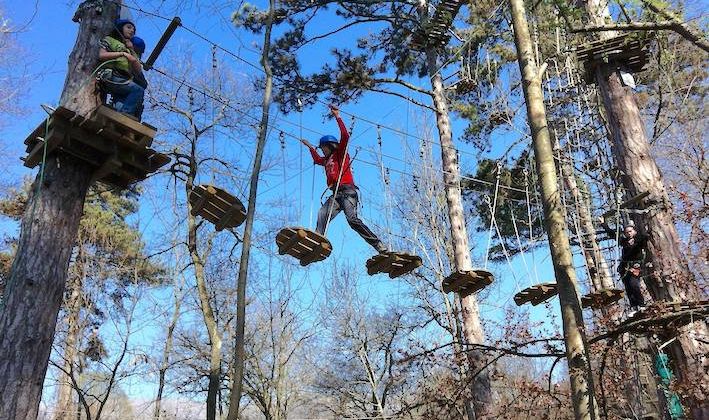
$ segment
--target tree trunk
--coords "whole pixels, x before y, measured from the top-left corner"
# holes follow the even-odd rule
[[[206,283],[204,268],[204,260],[198,251],[197,227],[196,218],[192,213],[192,206],[188,203],[188,249],[193,266],[200,307],[207,330],[210,343],[209,371],[206,406],[207,420],[216,420],[217,398],[220,389],[221,355],[222,342],[219,332],[218,326],[211,303],[210,295]],[[196,155],[196,145],[198,137],[197,130],[193,130],[194,137],[192,141],[191,156],[191,168],[185,185],[187,196],[193,187],[197,170]]]
[[[599,417],[595,399],[584,323],[581,311],[580,301],[569,241],[565,228],[562,203],[557,184],[557,177],[543,99],[540,76],[535,64],[531,39],[523,0],[510,0],[515,40],[522,79],[522,84],[534,148],[537,172],[539,176],[545,221],[545,226],[549,239],[550,251],[557,283],[561,308],[567,360],[571,385],[573,405],[576,419],[598,419]]]
[[[19,244],[7,286],[0,319],[0,418],[15,419],[36,419],[40,401],[42,386],[52,345],[57,318],[63,297],[68,265],[82,213],[83,204],[91,175],[90,168],[78,162],[63,158],[60,167],[56,158],[47,160],[41,192],[32,195],[22,220]],[[38,175],[32,190],[36,191],[42,175]]]
[[[688,265],[687,261],[680,248],[681,243],[674,222],[673,209],[664,185],[662,176],[652,155],[643,120],[631,89],[624,86],[618,73],[611,65],[599,66],[596,72],[596,82],[601,95],[610,128],[614,155],[618,166],[623,175],[621,180],[626,191],[631,197],[646,191],[650,193],[650,200],[655,203],[649,212],[636,217],[638,230],[647,234],[649,239],[647,249],[652,265],[651,274],[645,278],[646,285],[654,300],[691,301],[706,299]],[[709,393],[709,344],[696,338],[706,337],[708,333],[706,323],[696,322],[680,331],[675,342],[668,347],[679,377],[688,390],[685,404],[695,411],[708,410],[706,398]],[[606,4],[595,0],[587,0],[586,9],[592,24],[607,23],[611,20]],[[603,32],[599,35],[605,40],[615,34]]]
[[[229,409],[227,415],[227,420],[237,420],[239,413],[239,407],[242,394],[245,356],[245,331],[246,287],[255,211],[259,178],[263,156],[269,125],[273,77],[269,59],[271,36],[275,6],[275,0],[269,0],[268,16],[265,29],[261,61],[265,74],[265,84],[262,102],[262,117],[260,123],[255,157],[251,175],[248,204],[237,283],[237,323],[235,333],[234,365],[233,369],[234,375],[231,392]]]
[[[450,122],[442,79],[437,64],[437,53],[431,48],[427,48],[426,53],[428,70],[432,86],[432,96],[436,112],[436,120],[440,138],[444,187],[450,224],[453,247],[455,269],[467,271],[473,269],[471,260],[463,208],[457,152],[453,142]],[[475,418],[482,419],[490,414],[491,394],[489,372],[485,367],[486,361],[482,352],[471,348],[467,353],[470,365],[470,371],[474,376],[471,383]],[[461,298],[464,336],[467,344],[479,344],[484,342],[485,337],[479,316],[478,302],[475,294],[471,294]]]
[[[48,158],[33,185],[33,193],[23,216],[18,247],[8,280],[0,314],[0,418],[15,419],[36,419],[59,309],[63,298],[69,260],[76,237],[86,193],[93,173],[88,165],[69,157],[58,158],[54,155]],[[80,19],[79,35],[69,60],[68,73],[60,104],[76,110],[83,110],[89,101],[95,100],[94,92],[79,92],[79,87],[87,83],[98,60],[98,41],[112,28],[114,19],[118,16],[119,2],[94,0],[82,3],[74,19]]]
[[[168,328],[165,345],[163,351],[163,356],[159,371],[159,380],[153,416],[155,420],[159,420],[161,415],[161,405],[165,384],[165,379],[169,364],[170,355],[172,351],[173,339],[173,335],[179,318],[182,296],[175,293],[175,305],[170,323]]]
[[[63,372],[59,372],[60,382],[58,386],[56,407],[57,413],[55,420],[70,420],[75,416],[75,412],[72,397],[75,390],[70,375],[74,374],[74,367],[80,342],[81,330],[79,323],[82,295],[81,285],[79,274],[76,277],[70,280],[70,288],[68,303],[65,305],[67,314],[67,336],[63,346]]]

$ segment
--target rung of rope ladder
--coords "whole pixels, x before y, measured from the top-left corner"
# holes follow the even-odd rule
[[[331,244],[327,238],[317,233],[301,227],[286,227],[279,232],[276,238],[276,243],[278,246],[280,255],[288,254],[299,260],[302,266],[306,266],[311,263],[324,260],[331,254],[332,250]]]
[[[454,292],[459,294],[464,297],[481,290],[491,284],[494,279],[493,274],[485,270],[473,270],[467,271],[459,270],[454,272],[444,279],[442,286],[445,293]]]
[[[529,287],[514,295],[514,300],[517,306],[520,306],[527,303],[530,303],[535,306],[548,300],[557,294],[558,292],[556,283],[543,283]]]
[[[366,263],[367,271],[369,275],[374,275],[380,273],[386,273],[393,279],[414,270],[422,265],[422,259],[417,256],[404,253],[394,252],[389,252],[385,253],[379,254],[371,258]]]
[[[610,305],[622,299],[625,294],[623,290],[615,289],[601,289],[601,290],[587,294],[581,298],[582,308],[587,309],[585,308],[600,309]]]
[[[215,225],[217,231],[227,228],[233,228],[242,224],[246,218],[246,213],[244,205],[235,197],[220,188],[209,185],[197,185],[192,188],[188,196],[192,209],[191,211],[192,215],[198,215]]]

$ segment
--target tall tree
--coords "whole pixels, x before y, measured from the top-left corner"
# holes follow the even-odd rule
[[[48,158],[34,182],[33,193],[22,220],[20,239],[0,311],[0,418],[35,419],[40,401],[43,379],[46,371],[57,318],[64,292],[68,265],[79,225],[86,193],[90,184],[92,172],[88,164],[67,156],[60,158],[53,154]],[[95,104],[96,98],[86,82],[97,65],[99,41],[103,35],[110,32],[119,13],[120,2],[97,0],[89,0],[81,3],[74,18],[80,25],[77,40],[69,60],[68,72],[60,104],[83,114]]]
[[[546,228],[561,306],[567,363],[569,367],[574,411],[577,419],[596,419],[600,418],[594,394],[593,379],[590,364],[590,355],[587,344],[575,271],[573,267],[572,258],[561,199],[558,189],[558,184],[550,135],[548,130],[540,75],[535,63],[532,43],[523,0],[510,0],[512,19],[524,94],[527,111],[527,116],[532,136],[537,172],[539,176]]]
[[[269,128],[272,97],[273,74],[270,61],[271,45],[271,33],[276,20],[276,0],[269,0],[269,5],[264,24],[264,35],[260,63],[265,74],[264,87],[261,109],[261,118],[258,128],[256,151],[250,179],[249,195],[241,255],[237,280],[237,303],[236,325],[234,338],[233,373],[229,408],[227,416],[227,420],[236,420],[239,415],[241,396],[242,398],[245,358],[245,327],[246,305],[246,290],[255,214],[259,180],[263,156]],[[248,9],[242,11],[242,16],[247,20],[251,18]]]
[[[609,123],[614,154],[619,170],[623,173],[622,182],[630,197],[647,192],[653,204],[651,212],[636,216],[637,226],[649,236],[647,250],[652,264],[651,275],[647,277],[646,283],[654,300],[673,300],[692,301],[704,299],[706,295],[700,288],[680,247],[680,238],[676,229],[674,212],[660,171],[651,152],[644,121],[631,88],[625,85],[615,64],[598,65],[595,72],[595,79]],[[699,410],[705,403],[708,392],[709,377],[705,368],[708,362],[709,346],[695,337],[707,334],[706,323],[693,323],[677,336],[677,340],[670,345],[669,349],[681,379],[690,391],[687,403],[694,409]],[[589,0],[583,3],[591,25],[604,25],[613,22],[607,4],[597,0]],[[605,31],[598,34],[599,39],[608,39],[618,34],[611,31]]]

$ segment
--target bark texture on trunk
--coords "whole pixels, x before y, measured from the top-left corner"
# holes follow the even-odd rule
[[[43,173],[38,174],[32,187],[35,192],[29,202],[22,220],[19,244],[0,311],[0,418],[36,420],[58,314],[63,298],[69,260],[75,242],[87,190],[90,184],[92,173],[90,166],[69,157],[50,156],[45,163]],[[69,70],[60,102],[61,105],[85,114],[95,103],[91,74],[98,63],[98,44],[101,38],[109,33],[119,13],[119,2],[94,0],[81,3],[74,19],[80,22],[78,37],[68,64]]]
[[[61,159],[61,166],[55,157],[47,161],[44,173],[44,182],[39,193],[34,193],[23,216],[18,248],[8,282],[0,315],[0,419],[36,419],[58,314],[63,298],[68,265],[82,213],[84,200],[91,176],[90,168],[69,158]],[[39,175],[33,186],[33,191],[37,191]]]
[[[674,222],[673,210],[659,169],[651,153],[644,122],[631,88],[624,86],[618,72],[610,66],[599,66],[595,77],[610,127],[614,158],[621,172],[623,185],[629,197],[649,191],[652,204],[649,212],[635,217],[637,229],[649,237],[647,249],[652,266],[650,275],[645,278],[646,285],[654,300],[670,300],[693,301],[706,299],[689,267],[686,259],[681,250],[681,243]],[[699,337],[707,337],[707,327],[705,322],[696,322],[679,331],[676,341],[669,346],[669,352],[674,362],[677,374],[687,389],[685,403],[693,412],[708,411],[706,397],[709,393],[709,345]],[[598,0],[587,0],[586,7],[589,19],[593,24],[612,23],[606,3],[602,3]],[[601,33],[600,37],[604,39],[612,37],[613,33]]]
[[[561,306],[564,335],[572,394],[572,400],[576,419],[598,419],[599,415],[594,395],[593,382],[577,283],[563,212],[563,207],[557,183],[557,177],[547,122],[540,77],[535,63],[531,38],[523,0],[510,0],[515,40],[520,68],[529,124],[531,129],[537,171],[540,181],[540,187],[545,218],[545,228],[547,232]]]
[[[260,123],[255,157],[251,175],[247,213],[245,224],[239,270],[237,281],[237,323],[235,331],[233,378],[229,408],[227,415],[227,420],[237,420],[239,415],[239,407],[243,389],[243,385],[245,354],[245,328],[246,288],[255,212],[259,178],[268,131],[270,118],[270,108],[272,100],[272,87],[273,75],[269,60],[272,27],[276,5],[275,0],[269,0],[269,9],[265,29],[261,60],[261,64],[265,73],[265,84],[262,102],[262,117]]]
[[[457,270],[473,270],[463,207],[457,151],[453,142],[451,127],[442,78],[438,70],[437,53],[429,47],[426,52],[428,70],[432,87],[432,96],[436,113],[436,120],[440,138],[444,186],[453,245],[454,265]],[[490,413],[492,400],[489,374],[489,370],[484,368],[486,361],[482,352],[478,350],[469,350],[467,353],[470,365],[469,373],[476,375],[472,379],[472,392],[475,415],[477,419],[486,418]],[[485,336],[480,320],[478,303],[475,293],[461,298],[464,336],[467,344],[478,344],[483,343]]]

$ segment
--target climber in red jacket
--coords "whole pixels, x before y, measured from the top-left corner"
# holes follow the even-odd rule
[[[337,121],[340,131],[340,140],[331,135],[325,135],[319,141],[319,147],[325,156],[320,156],[315,147],[306,140],[302,139],[301,142],[309,149],[315,164],[324,166],[328,188],[334,192],[322,206],[318,212],[318,216],[316,232],[322,235],[325,231],[326,226],[340,211],[344,211],[347,221],[351,228],[359,234],[363,239],[380,253],[387,252],[386,248],[376,235],[369,229],[357,215],[358,201],[358,189],[354,183],[351,168],[351,162],[347,149],[349,134],[346,127],[339,114],[339,108],[330,105],[330,111]]]

